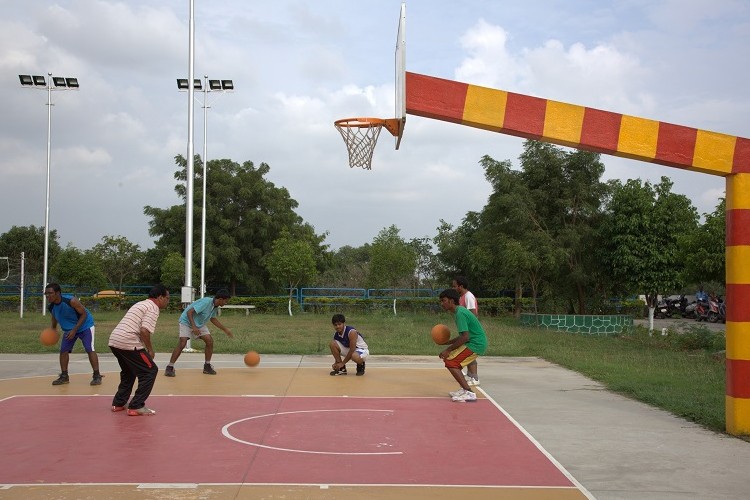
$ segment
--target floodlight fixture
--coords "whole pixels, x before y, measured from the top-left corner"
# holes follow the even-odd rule
[[[233,91],[234,89],[234,85],[232,80],[221,80],[222,88],[223,90],[228,91]]]
[[[178,90],[182,90],[186,91],[189,90],[188,83],[188,79],[177,79]],[[193,86],[194,90],[202,90],[202,83],[200,79],[194,79],[194,83]]]
[[[66,87],[66,82],[64,77],[52,77],[52,80],[55,87]]]
[[[65,80],[67,87],[71,89],[77,89],[80,87],[79,84],[78,79],[73,77],[66,77]]]
[[[210,90],[214,91],[218,90],[222,90],[221,80],[209,80],[208,82]]]
[[[34,84],[36,86],[46,86],[45,76],[35,75],[31,78],[33,78]]]
[[[18,75],[22,86],[33,86],[34,83],[31,75]]]

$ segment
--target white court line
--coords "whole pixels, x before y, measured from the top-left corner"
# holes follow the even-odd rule
[[[237,438],[230,433],[229,428],[234,425],[243,422],[251,420],[269,417],[274,417],[282,415],[331,412],[380,412],[393,413],[393,410],[368,409],[322,409],[320,410],[304,410],[284,412],[272,413],[250,417],[238,420],[225,425],[222,429],[222,434],[227,438],[240,443],[271,450],[298,453],[329,455],[364,456],[379,455],[401,455],[404,453],[399,451],[389,452],[331,452],[307,450],[293,449],[270,446],[243,440]]]

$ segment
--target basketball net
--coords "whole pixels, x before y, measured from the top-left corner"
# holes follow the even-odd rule
[[[356,167],[371,170],[371,164],[374,148],[377,142],[381,130],[384,125],[394,136],[398,134],[399,120],[387,120],[376,118],[349,118],[337,120],[333,123],[340,133],[347,147],[349,158],[350,169]]]

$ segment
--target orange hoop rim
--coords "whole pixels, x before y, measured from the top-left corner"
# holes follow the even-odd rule
[[[385,125],[386,120],[378,118],[362,117],[355,118],[346,118],[337,120],[333,123],[337,126],[344,127],[350,127],[367,128],[375,126],[381,126]]]
[[[394,136],[398,136],[403,126],[404,120],[396,118],[389,119],[385,119],[369,117],[357,117],[355,118],[346,118],[337,120],[333,123],[336,127],[347,128],[369,128],[385,126],[388,131]]]

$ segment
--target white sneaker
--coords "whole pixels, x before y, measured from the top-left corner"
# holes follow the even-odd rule
[[[459,396],[466,392],[465,390],[461,388],[460,390],[448,392],[451,398]]]
[[[467,380],[467,384],[470,386],[478,386],[480,385],[480,381],[477,379],[476,379],[469,377]]]
[[[476,393],[469,391],[463,391],[463,393],[452,397],[452,402],[477,402]]]

